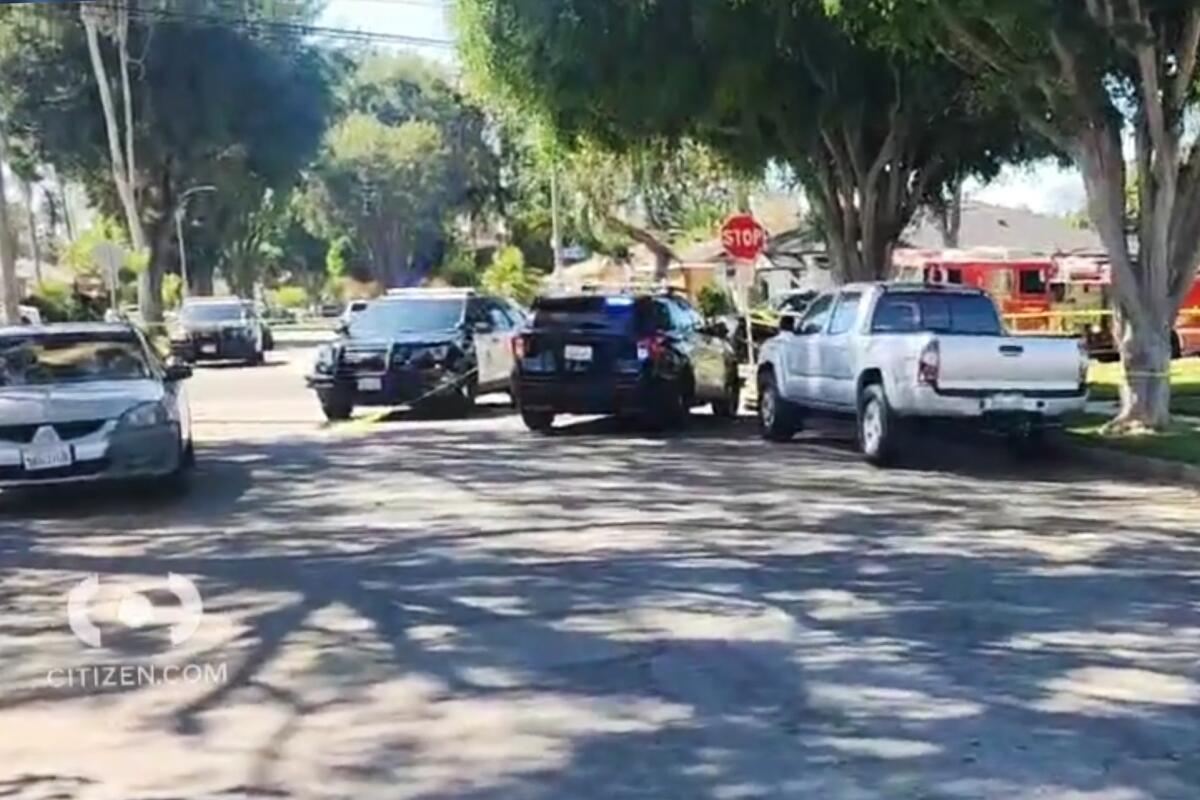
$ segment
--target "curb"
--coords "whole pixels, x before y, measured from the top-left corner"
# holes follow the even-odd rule
[[[1063,454],[1075,459],[1099,466],[1123,477],[1184,486],[1190,488],[1200,489],[1200,467],[1188,464],[1129,453],[1100,445],[1086,445],[1075,440],[1068,434],[1059,434],[1053,442]]]

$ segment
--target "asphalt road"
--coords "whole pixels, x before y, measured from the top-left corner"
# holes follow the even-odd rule
[[[192,383],[200,461],[190,493],[179,499],[111,489],[0,498],[0,797],[9,798],[663,798],[1188,798],[1200,797],[1200,557],[1197,495],[1185,490],[1121,482],[1067,463],[1017,464],[995,446],[933,441],[903,470],[880,472],[860,464],[842,430],[822,431],[783,447],[761,443],[748,419],[730,426],[702,416],[680,436],[653,437],[603,421],[574,420],[550,438],[529,435],[500,397],[469,421],[420,419],[406,413],[326,427],[300,381],[309,351],[282,351],[262,369],[202,368]],[[187,620],[166,587],[169,572],[194,581],[205,608],[196,634],[173,648],[170,625]],[[93,573],[102,589],[83,609],[104,639],[92,649],[71,635],[65,593]],[[96,667],[156,669],[133,679],[77,671]],[[193,680],[153,681],[186,665]],[[118,601],[134,588],[153,605]]]

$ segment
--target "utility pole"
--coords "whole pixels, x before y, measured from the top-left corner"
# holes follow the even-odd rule
[[[9,217],[4,172],[6,160],[5,137],[3,128],[4,120],[0,117],[0,302],[0,324],[9,325],[20,325],[19,295],[16,272],[16,242],[13,236]]]
[[[561,283],[563,264],[561,235],[559,217],[558,188],[557,183],[558,163],[556,157],[552,164],[550,180],[552,229],[551,240],[553,255],[553,280],[555,284]]]

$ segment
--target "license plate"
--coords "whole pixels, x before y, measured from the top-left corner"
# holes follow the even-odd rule
[[[593,349],[591,346],[575,345],[566,345],[564,348],[564,357],[567,361],[586,362],[591,362],[593,359]]]
[[[73,462],[73,454],[69,445],[47,447],[31,448],[22,451],[22,458],[23,466],[26,471],[37,471],[63,468],[71,466]]]
[[[1023,410],[1025,407],[1025,397],[1019,394],[1000,394],[994,395],[990,398],[990,407],[994,410]]]
[[[201,344],[200,350],[202,354],[215,355],[218,349],[216,344]]]
[[[378,377],[368,377],[364,378],[359,378],[357,382],[357,387],[359,391],[366,392],[377,392],[382,390],[382,378]]]

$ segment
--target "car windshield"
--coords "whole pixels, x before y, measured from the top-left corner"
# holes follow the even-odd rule
[[[465,300],[460,297],[445,298],[411,298],[383,300],[371,303],[363,310],[353,315],[349,323],[349,334],[355,338],[387,338],[398,334],[443,331],[457,327],[463,319]]]
[[[181,319],[188,323],[205,323],[238,322],[243,321],[245,309],[240,303],[216,304],[201,304],[185,305],[181,311]]]
[[[993,303],[986,296],[974,294],[936,293],[891,293],[883,296],[876,307],[871,330],[876,333],[903,333],[923,331],[965,335],[1001,335],[1003,331]]]
[[[12,337],[0,340],[0,387],[10,387],[120,380],[144,379],[152,375],[142,345],[130,335],[101,336],[89,335],[49,335],[32,337]]]

